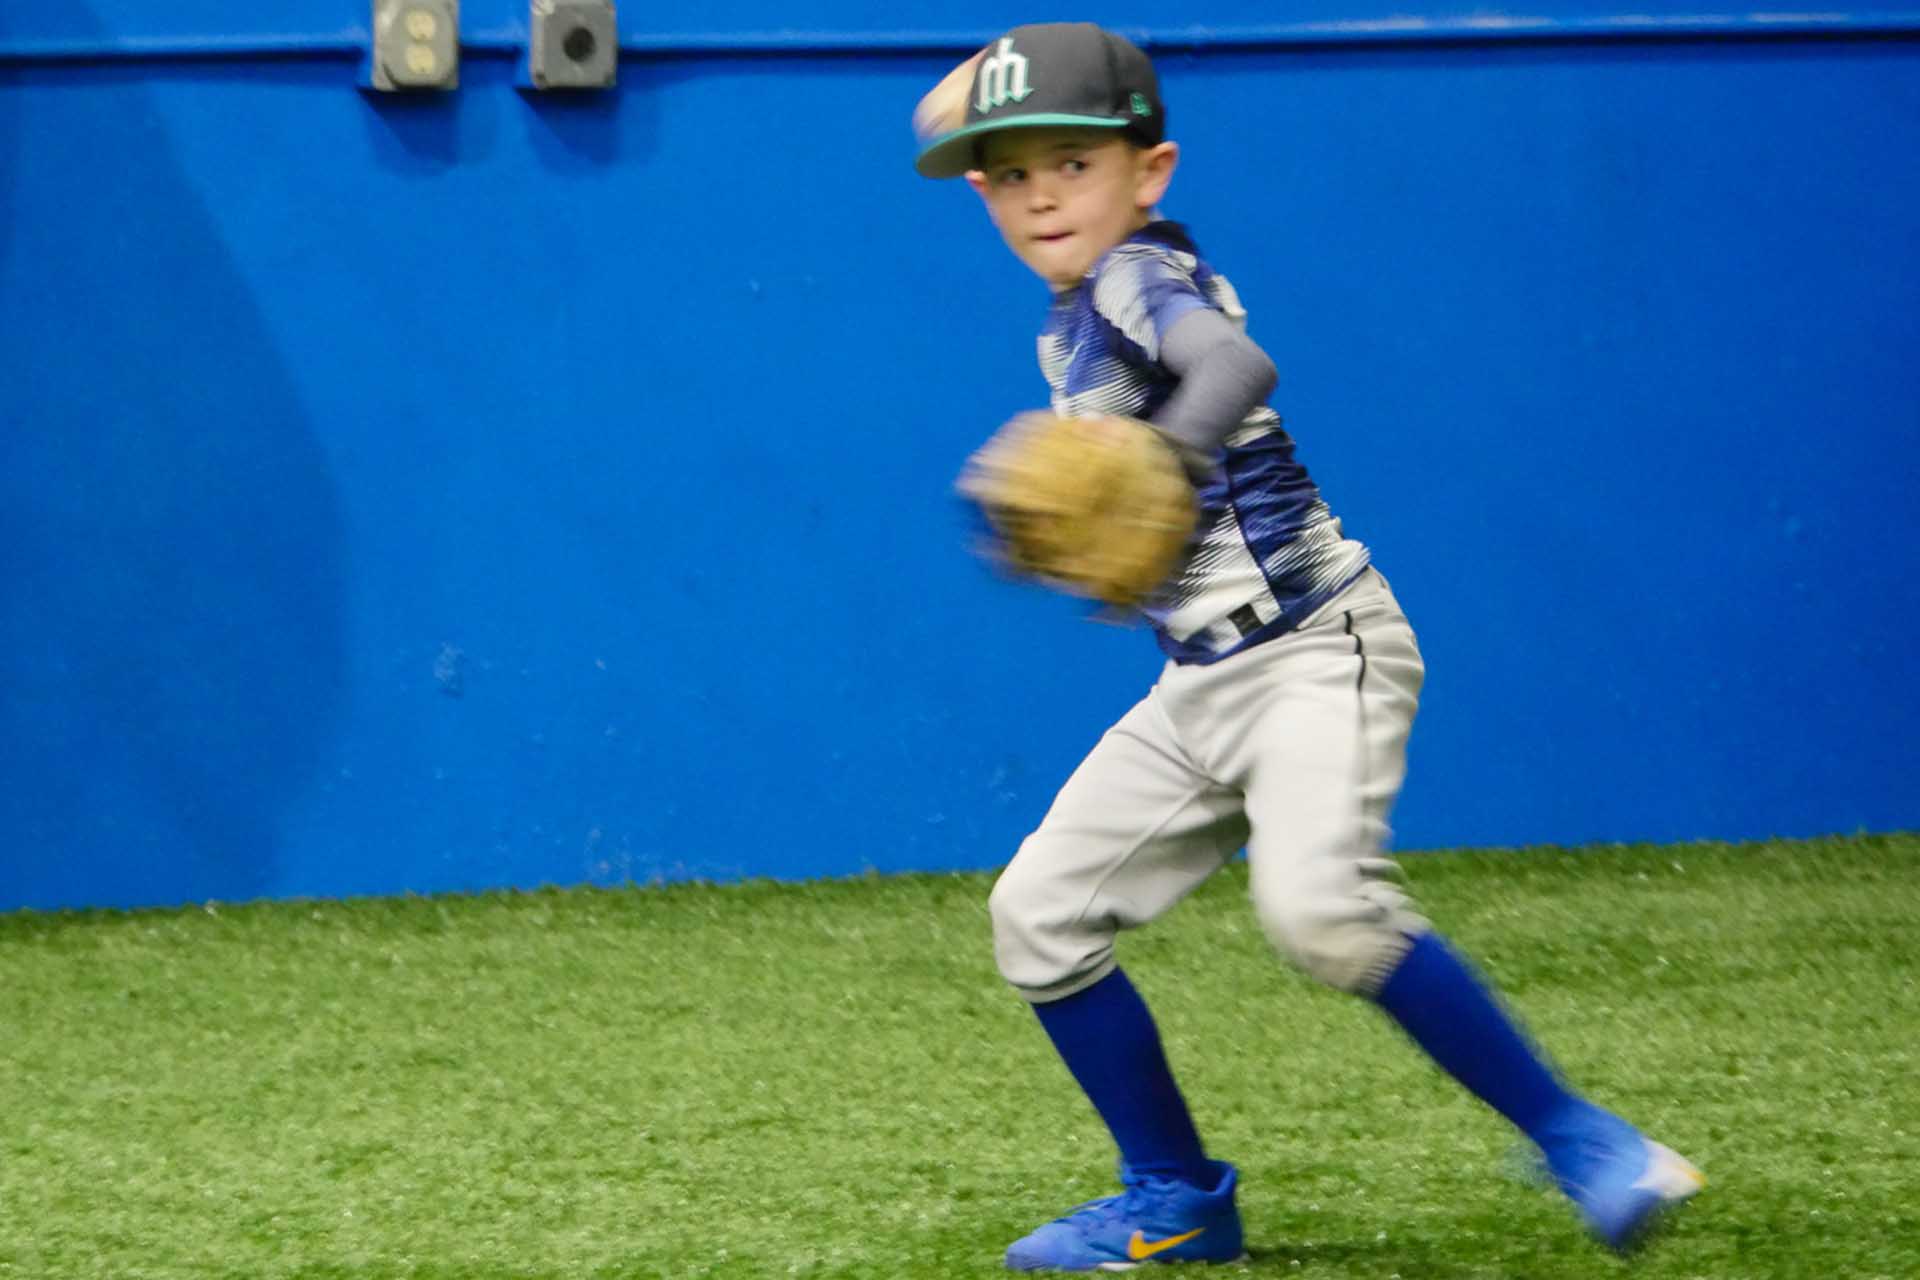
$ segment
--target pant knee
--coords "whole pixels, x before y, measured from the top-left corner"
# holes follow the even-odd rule
[[[1258,903],[1258,917],[1270,944],[1313,979],[1341,991],[1369,995],[1377,991],[1427,924],[1396,885],[1367,880],[1346,893],[1278,898]]]
[[[1016,858],[996,881],[988,900],[996,963],[1002,977],[1026,998],[1038,1003],[1065,997],[1093,984],[1113,968],[1113,926],[1085,917],[1080,904],[1070,900],[1068,894]]]

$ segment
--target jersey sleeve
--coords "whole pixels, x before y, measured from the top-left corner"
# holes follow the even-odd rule
[[[1095,275],[1091,299],[1095,311],[1149,362],[1160,362],[1162,340],[1176,322],[1193,311],[1213,309],[1191,274],[1167,254],[1154,248],[1128,246],[1110,255]]]

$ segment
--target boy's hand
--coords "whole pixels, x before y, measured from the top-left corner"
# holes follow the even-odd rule
[[[962,127],[966,120],[968,95],[971,89],[977,64],[987,51],[985,47],[954,68],[917,104],[913,118],[913,126],[917,139],[923,146]]]
[[[1136,607],[1175,570],[1193,537],[1198,512],[1194,489],[1176,449],[1149,423],[1122,417],[1063,418],[1041,411],[1016,416],[970,458],[958,482],[959,492],[977,505],[991,533],[984,551],[1010,571],[1064,591],[1121,608]]]

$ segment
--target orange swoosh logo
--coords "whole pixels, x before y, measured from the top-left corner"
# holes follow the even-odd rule
[[[1130,1260],[1137,1261],[1145,1260],[1202,1234],[1205,1228],[1200,1228],[1188,1232],[1152,1242],[1146,1240],[1143,1232],[1136,1230],[1129,1239],[1127,1246],[1127,1256]]]

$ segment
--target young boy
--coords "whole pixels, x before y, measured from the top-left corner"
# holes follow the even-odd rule
[[[1375,1002],[1442,1068],[1530,1137],[1593,1234],[1621,1250],[1704,1181],[1691,1164],[1561,1084],[1481,981],[1418,913],[1398,886],[1383,848],[1424,670],[1412,630],[1364,545],[1343,535],[1266,401],[1276,381],[1272,362],[1244,333],[1244,311],[1181,227],[1154,216],[1178,162],[1151,63],[1131,42],[1086,23],[1019,26],[954,71],[915,113],[923,176],[966,176],[1012,251],[1054,290],[1039,349],[1055,413],[1147,419],[1179,447],[1197,480],[1203,515],[1190,558],[1142,609],[1169,660],[1155,686],[1094,747],[1000,877],[990,898],[997,965],[1025,998],[1120,1147],[1122,1193],[1076,1208],[1011,1245],[1005,1263],[1014,1270],[1118,1270],[1149,1261],[1229,1261],[1243,1255],[1234,1166],[1206,1155],[1146,1007],[1113,957],[1115,932],[1155,920],[1245,846],[1255,910],[1273,946],[1315,978]]]

